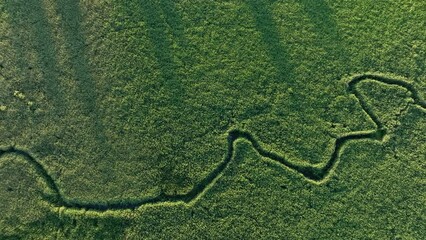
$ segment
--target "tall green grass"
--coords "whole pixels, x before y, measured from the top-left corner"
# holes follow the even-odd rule
[[[28,152],[45,167],[65,199],[82,203],[126,202],[159,196],[185,194],[217,168],[227,154],[227,132],[232,129],[250,132],[265,150],[272,151],[302,165],[324,164],[331,156],[335,139],[353,132],[374,130],[375,126],[354,95],[347,92],[347,79],[354,74],[373,72],[391,76],[403,76],[425,99],[426,7],[423,1],[212,1],[83,1],[0,1],[0,145],[3,150],[13,145]],[[388,131],[383,142],[364,140],[345,145],[336,170],[326,183],[318,185],[310,183],[301,175],[258,155],[246,140],[238,140],[235,147],[235,158],[214,185],[193,205],[144,206],[134,211],[117,211],[98,213],[53,207],[43,198],[49,195],[49,188],[22,158],[5,155],[0,158],[0,197],[4,214],[0,214],[0,238],[120,239],[219,238],[312,239],[419,239],[425,235],[423,193],[425,149],[425,111],[413,104],[408,92],[403,88],[368,81],[359,84],[358,90]]]

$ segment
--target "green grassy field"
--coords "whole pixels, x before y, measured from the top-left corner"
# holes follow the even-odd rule
[[[426,2],[421,0],[377,1],[276,0],[188,1],[156,0],[130,1],[0,0],[0,239],[423,239],[426,234],[426,11]]]

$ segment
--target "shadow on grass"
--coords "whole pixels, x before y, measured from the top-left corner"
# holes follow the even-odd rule
[[[96,83],[91,74],[89,67],[89,62],[85,53],[86,49],[85,45],[86,41],[82,27],[82,22],[83,18],[78,1],[71,1],[59,0],[57,3],[56,8],[60,15],[62,23],[61,26],[70,59],[71,66],[78,90],[76,96],[82,104],[84,116],[89,116],[91,123],[91,134],[95,139],[99,149],[108,149],[107,140],[105,134],[105,128],[102,122],[101,112],[97,103],[97,99],[98,95],[96,90],[97,88]]]
[[[274,79],[274,83],[289,83],[291,86],[293,79],[292,73],[294,68],[293,64],[289,62],[289,52],[281,42],[280,37],[279,30],[272,16],[272,12],[270,8],[270,2],[263,0],[248,0],[247,3],[253,15],[255,21],[255,25],[258,31],[260,32],[262,40],[266,48],[268,54],[271,58],[272,63],[276,70],[276,78]]]
[[[152,50],[157,61],[161,76],[161,86],[167,93],[166,99],[166,104],[171,106],[175,105],[182,106],[185,94],[185,90],[180,80],[177,75],[178,69],[175,63],[172,46],[174,41],[169,36],[171,35],[169,31],[176,36],[182,41],[183,37],[183,30],[179,28],[182,26],[176,13],[174,8],[173,3],[168,4],[164,2],[160,4],[154,1],[140,1],[142,13],[143,11],[144,20],[147,24],[148,32],[148,36],[153,46]],[[162,10],[167,8],[167,11]]]
[[[68,94],[60,82],[60,76],[61,70],[59,64],[59,55],[54,38],[53,26],[49,22],[47,13],[42,0],[30,0],[28,1],[6,1],[6,11],[10,14],[11,18],[10,24],[14,33],[20,34],[24,31],[29,37],[28,43],[16,36],[15,35],[13,44],[18,60],[19,68],[21,68],[23,73],[28,73],[29,69],[24,69],[28,64],[26,59],[28,50],[34,49],[37,57],[37,62],[35,63],[40,69],[42,73],[42,86],[47,95],[49,101],[53,105],[53,110],[50,116],[53,120],[63,118],[67,113],[68,105],[68,101],[65,95]],[[81,18],[81,14],[78,6],[78,2],[72,1],[59,1],[57,6],[62,15],[62,20],[67,22],[63,26],[63,31],[69,53],[71,56],[71,66],[69,66],[77,79],[79,91],[76,97],[83,104],[83,114],[89,116],[93,125],[92,134],[96,139],[98,146],[105,146],[106,142],[106,138],[104,134],[104,129],[96,103],[96,84],[91,76],[88,61],[84,53],[84,45],[85,41],[80,22]],[[23,77],[28,78],[28,74]]]
[[[41,0],[19,0],[17,1],[5,1],[4,5],[6,10],[10,15],[10,19],[9,23],[13,32],[12,43],[13,49],[16,54],[17,62],[19,71],[23,78],[29,81],[34,81],[31,77],[30,71],[34,68],[33,64],[41,70],[42,85],[41,90],[45,92],[48,100],[52,105],[52,113],[49,117],[58,120],[66,114],[67,105],[67,101],[64,97],[64,92],[59,81],[58,52],[54,46],[53,33],[48,20],[46,11],[43,8],[43,4]],[[36,53],[36,63],[29,62],[30,49],[34,49]],[[26,36],[30,39],[26,42]]]
[[[349,64],[347,64],[350,60],[349,56],[347,52],[336,21],[333,17],[335,14],[326,1],[322,0],[301,0],[300,3],[308,17],[314,25],[313,29],[317,34],[316,45],[324,47],[327,53],[335,58],[338,58],[339,64],[340,62],[339,68],[345,68],[344,72],[350,72]]]

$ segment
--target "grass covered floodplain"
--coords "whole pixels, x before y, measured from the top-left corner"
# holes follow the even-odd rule
[[[426,62],[426,3],[422,1],[344,1],[302,0],[276,1],[256,0],[212,1],[131,1],[0,0],[0,203],[0,239],[422,239],[426,234],[425,194],[426,158]]]

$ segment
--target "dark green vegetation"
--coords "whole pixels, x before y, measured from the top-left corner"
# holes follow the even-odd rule
[[[121,3],[110,1],[16,1],[0,0],[0,148],[0,203],[0,238],[66,238],[70,239],[141,238],[243,238],[328,239],[332,238],[419,239],[426,234],[425,204],[426,116],[423,99],[426,91],[426,4],[421,1],[213,1],[128,1]],[[123,210],[85,211],[80,208],[100,210],[118,208]],[[352,75],[369,72],[381,72],[377,74]]]

